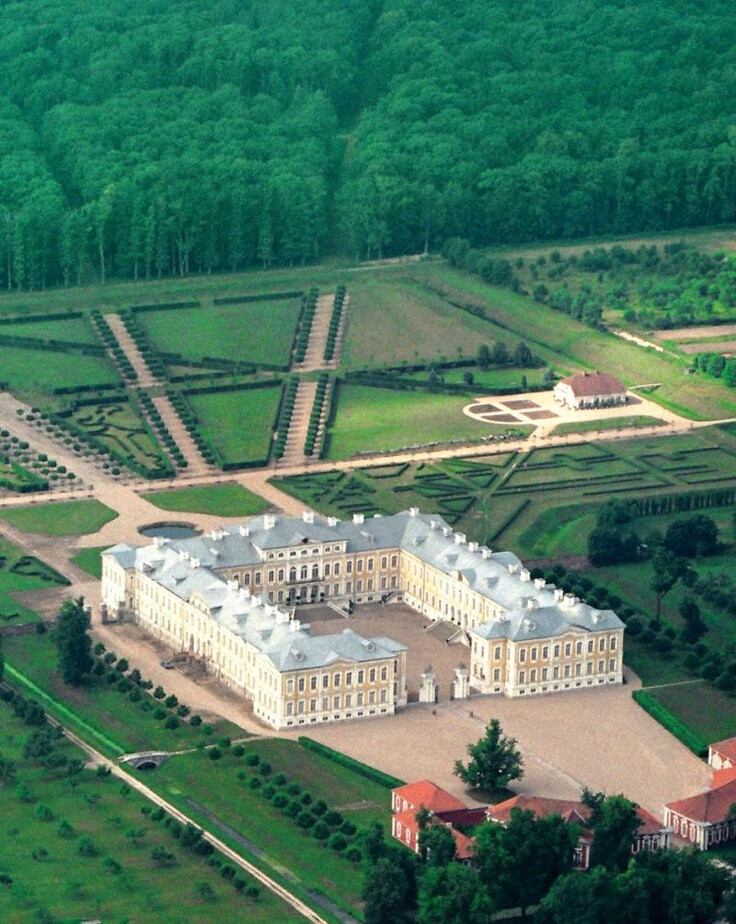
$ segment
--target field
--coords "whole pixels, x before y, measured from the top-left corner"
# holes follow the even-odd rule
[[[360,907],[360,869],[301,829],[263,796],[264,789],[280,773],[288,779],[286,784],[297,783],[301,789],[295,798],[302,799],[306,790],[315,802],[323,800],[330,810],[338,810],[344,819],[361,828],[377,817],[386,828],[390,822],[390,790],[301,747],[296,742],[276,739],[245,742],[245,756],[237,758],[227,751],[222,760],[213,763],[205,753],[192,753],[175,757],[164,763],[150,783],[183,809],[192,812],[196,803],[207,806],[207,810],[263,849],[266,861],[295,874],[299,882],[326,894],[331,900],[353,912]],[[250,788],[249,780],[259,772],[245,763],[251,754],[256,754],[272,768],[270,774],[260,777],[263,784],[256,790]]]
[[[645,415],[635,415],[630,417],[617,417],[607,419],[577,422],[573,421],[559,424],[552,431],[554,435],[562,435],[574,433],[588,433],[602,430],[636,428],[665,425],[663,420]]]
[[[706,744],[736,736],[736,700],[704,681],[676,684],[649,691],[656,700],[684,723],[697,731]]]
[[[137,313],[137,319],[147,332],[155,348],[162,352],[177,354],[206,366],[206,358],[224,359],[237,363],[251,363],[274,367],[288,367],[295,333],[301,309],[301,302],[298,298],[231,305],[218,305],[162,311],[149,311]]]
[[[144,494],[144,498],[161,509],[169,511],[203,513],[224,517],[251,516],[264,512],[270,506],[262,498],[235,482],[194,487]]]
[[[83,406],[70,414],[66,419],[75,427],[80,429],[100,442],[118,458],[128,460],[145,471],[153,474],[164,469],[168,464],[147,423],[145,423],[129,400],[116,403],[105,403]]]
[[[95,499],[74,501],[46,503],[35,506],[10,508],[0,511],[0,516],[17,528],[25,532],[60,536],[73,535],[82,535],[97,532],[103,525],[116,517],[118,513]]]
[[[199,423],[199,430],[219,454],[222,463],[230,466],[265,464],[268,458],[282,391],[281,385],[269,387],[229,391],[188,394],[187,399]]]
[[[2,380],[8,383],[10,390],[22,397],[37,399],[48,395],[54,388],[80,386],[96,386],[117,383],[121,380],[105,358],[78,353],[30,349],[4,345],[0,344],[0,373]]]
[[[344,459],[361,452],[376,452],[414,447],[422,444],[478,440],[491,434],[500,435],[511,431],[519,433],[529,432],[531,428],[520,426],[511,427],[481,423],[462,414],[462,408],[469,402],[466,397],[416,392],[400,391],[356,385],[341,385],[338,390],[335,422],[328,428],[326,456],[331,459]]]
[[[87,769],[70,778],[65,765],[57,769],[44,768],[38,759],[24,757],[23,747],[33,730],[19,722],[6,703],[0,703],[0,754],[16,763],[16,778],[23,792],[12,785],[0,786],[0,805],[5,843],[0,870],[11,882],[0,891],[0,919],[11,924],[32,921],[84,920],[169,922],[175,919],[194,923],[213,918],[264,922],[296,920],[288,908],[262,889],[257,901],[240,893],[209,864],[207,859],[184,849],[162,824],[141,813],[143,806],[150,812],[150,804],[114,777],[101,777]],[[85,756],[63,739],[53,752],[67,763]],[[157,848],[172,856],[159,863],[151,854]],[[242,877],[249,886],[254,881],[243,872]]]
[[[65,341],[69,343],[99,344],[98,338],[89,321],[86,317],[56,319],[52,318],[41,320],[20,320],[16,323],[7,323],[0,325],[0,336],[4,335],[28,337],[37,339]]]
[[[459,385],[466,385],[469,394],[480,394],[485,389],[492,391],[499,389],[513,389],[517,391],[525,390],[522,386],[522,379],[526,379],[528,386],[535,387],[543,384],[544,367],[523,368],[519,367],[495,367],[488,369],[481,369],[476,366],[442,369],[437,374],[440,380],[446,384]],[[429,382],[429,372],[408,374],[406,378],[424,382]],[[469,372],[472,376],[472,384],[467,384],[464,377]]]

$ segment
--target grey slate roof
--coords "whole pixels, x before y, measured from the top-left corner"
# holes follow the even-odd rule
[[[338,635],[313,637],[277,607],[229,584],[211,569],[232,568],[264,562],[267,551],[302,548],[309,543],[345,542],[347,553],[376,552],[400,547],[498,605],[504,612],[502,618],[490,621],[472,631],[481,638],[508,638],[516,641],[557,636],[573,626],[582,632],[622,628],[623,622],[610,610],[599,611],[543,583],[533,581],[520,560],[510,551],[495,552],[466,541],[464,536],[454,532],[440,516],[423,515],[414,509],[389,516],[354,521],[326,520],[310,514],[303,519],[270,515],[257,516],[244,525],[224,527],[205,535],[187,539],[155,541],[143,548],[122,544],[107,550],[125,569],[138,568],[185,601],[200,597],[212,617],[232,631],[245,637],[270,657],[280,670],[314,666],[339,659],[372,660],[405,647],[387,638],[367,640],[348,630]],[[275,559],[272,564],[304,563],[304,558]]]

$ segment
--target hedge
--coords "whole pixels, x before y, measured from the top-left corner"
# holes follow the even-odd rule
[[[66,353],[76,352],[91,356],[105,356],[105,349],[101,345],[59,340],[0,334],[0,345]]]
[[[705,757],[708,752],[708,746],[691,728],[683,723],[673,714],[663,706],[646,690],[636,690],[631,693],[634,701],[639,705],[654,719],[699,757]]]
[[[188,301],[168,302],[154,304],[147,304],[132,306],[127,309],[129,311],[139,313],[180,309],[199,307],[201,303],[197,300],[192,300]]]
[[[307,750],[314,752],[382,786],[391,789],[404,785],[405,781],[399,779],[333,749],[306,736],[299,736],[298,743]]]
[[[681,512],[727,506],[732,506],[736,504],[736,488],[717,488],[705,491],[685,493],[674,493],[638,499],[634,500],[638,516],[654,516],[674,512]]]
[[[24,324],[51,321],[74,320],[85,317],[82,311],[68,311],[66,312],[49,312],[33,315],[13,316],[0,318],[0,325]]]
[[[292,291],[271,293],[258,295],[249,295],[225,297],[213,299],[213,304],[217,305],[240,304],[265,301],[294,299],[303,297],[304,294],[302,290]]]

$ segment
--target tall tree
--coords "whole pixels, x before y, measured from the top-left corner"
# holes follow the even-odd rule
[[[478,874],[470,867],[453,861],[442,867],[435,866],[426,870],[422,876],[419,892],[417,918],[418,924],[489,924],[493,919],[494,905],[478,878]]]
[[[642,823],[636,811],[636,804],[621,795],[606,796],[603,792],[592,792],[585,789],[581,800],[591,809],[590,824],[593,834],[593,841],[590,860],[591,866],[601,865],[614,872],[625,870],[630,862],[635,835]]]
[[[90,626],[90,619],[85,609],[83,596],[73,600],[66,601],[60,609],[54,633],[54,638],[58,653],[58,663],[64,682],[76,685],[82,684],[92,668],[91,641],[88,631]]]
[[[476,743],[468,746],[468,753],[471,758],[465,766],[459,759],[455,763],[454,773],[472,789],[490,790],[506,785],[512,780],[520,779],[523,774],[523,758],[516,746],[516,740],[503,735],[500,723],[497,719],[492,719],[486,728],[484,736]]]

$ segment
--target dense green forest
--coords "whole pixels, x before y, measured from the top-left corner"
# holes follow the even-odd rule
[[[0,286],[17,289],[100,280],[109,275],[136,278],[313,261],[328,251],[369,258],[438,247],[451,236],[463,236],[474,246],[731,222],[736,218],[736,21],[729,0],[560,0],[555,5],[536,0],[299,0],[9,0],[3,0],[0,17]]]

